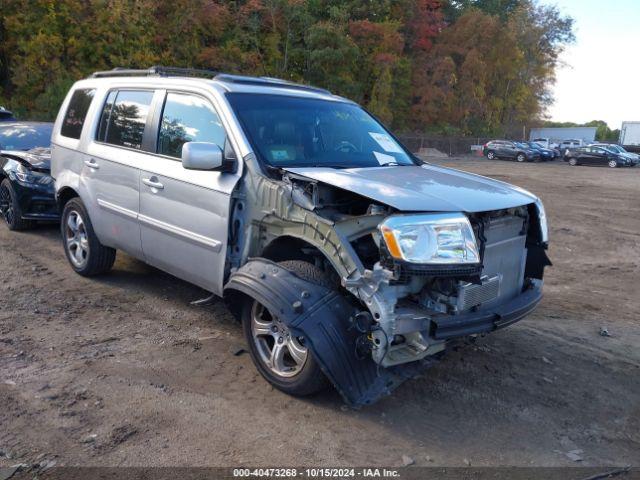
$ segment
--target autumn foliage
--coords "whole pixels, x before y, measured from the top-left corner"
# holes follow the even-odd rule
[[[495,132],[507,125],[539,118],[550,98],[548,92],[562,47],[572,40],[572,21],[561,16],[554,7],[543,7],[530,0],[471,0],[451,2],[432,0],[3,0],[0,21],[0,102],[25,117],[52,118],[71,83],[89,73],[118,66],[145,67],[157,64],[203,68],[235,73],[278,77],[323,87],[361,103],[396,129],[419,131],[452,131],[463,134]]]

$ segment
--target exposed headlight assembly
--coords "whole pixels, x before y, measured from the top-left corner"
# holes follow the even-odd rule
[[[473,230],[467,217],[461,213],[448,213],[442,214],[394,215],[389,217],[379,225],[379,229],[389,253],[394,259],[416,264],[440,266],[479,264],[480,258]]]
[[[19,164],[16,169],[15,173],[16,177],[20,182],[28,184],[34,184],[47,185],[52,183],[52,177],[44,173],[32,171],[23,165]]]

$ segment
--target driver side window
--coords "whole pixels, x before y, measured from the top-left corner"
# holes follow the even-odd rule
[[[205,99],[196,95],[169,92],[166,96],[158,138],[157,153],[180,159],[184,143],[193,141],[214,143],[223,149],[225,145],[226,134],[219,117],[211,104]]]

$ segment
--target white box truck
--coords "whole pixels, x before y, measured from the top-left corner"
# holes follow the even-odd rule
[[[619,144],[623,146],[626,149],[632,151],[640,151],[640,121],[624,121],[622,125],[620,132]]]

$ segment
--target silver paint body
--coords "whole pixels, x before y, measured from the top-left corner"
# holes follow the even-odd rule
[[[480,212],[510,208],[532,203],[537,199],[534,195],[517,187],[481,176],[432,165],[418,166],[386,167],[345,169],[319,168],[289,168],[289,172],[351,191],[406,212],[418,211],[423,212]]]
[[[150,77],[112,77],[87,79],[76,83],[61,106],[52,137],[52,171],[58,196],[68,189],[74,190],[84,202],[97,235],[102,244],[118,249],[187,281],[220,295],[224,286],[233,196],[243,197],[248,186],[260,183],[242,175],[263,175],[255,169],[248,169],[243,161],[256,157],[224,95],[228,91],[294,96],[344,102],[349,101],[327,93],[292,88],[237,84],[209,79]],[[94,139],[107,93],[113,89],[148,89],[156,91],[156,97],[168,91],[197,94],[210,102],[220,118],[238,161],[236,173],[186,169],[178,159],[127,148],[109,145]],[[401,211],[442,212],[473,212],[493,210],[533,203],[537,198],[525,191],[501,182],[449,169],[429,165],[423,166],[339,170],[324,168],[291,168],[290,172],[354,192],[391,206]],[[96,91],[79,140],[60,136],[60,126],[74,90],[93,87]],[[240,251],[252,250],[241,245]]]

